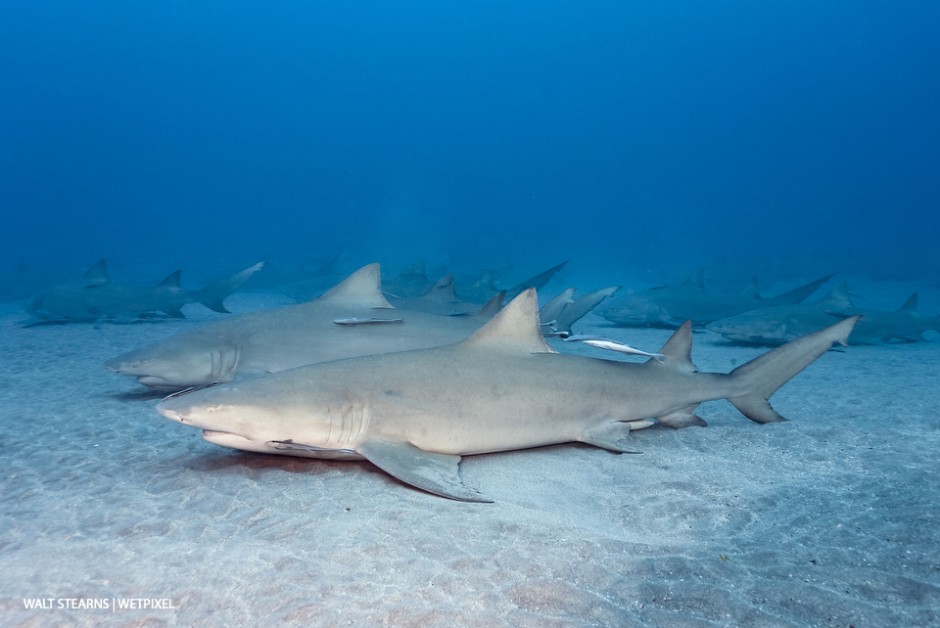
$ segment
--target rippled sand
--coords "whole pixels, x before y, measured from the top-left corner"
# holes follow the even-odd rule
[[[775,405],[791,422],[762,426],[747,421],[725,402],[706,403],[701,412],[709,428],[652,429],[634,434],[639,455],[616,455],[586,446],[570,445],[465,459],[461,473],[496,504],[465,504],[434,497],[400,484],[366,463],[330,462],[241,453],[206,444],[197,432],[161,418],[153,408],[159,398],[100,366],[106,358],[209,318],[150,324],[18,328],[22,314],[11,304],[2,304],[0,441],[4,456],[0,517],[0,622],[4,625],[238,625],[266,620],[311,625],[488,625],[527,626],[616,625],[907,626],[940,624],[940,385],[940,343],[853,348],[824,356],[775,395]],[[168,599],[173,610],[25,610],[24,599]],[[699,369],[726,371],[762,350],[717,345],[710,335],[696,334],[694,356]],[[603,333],[649,349],[660,345],[668,331],[604,329]],[[236,303],[244,309],[262,305],[262,297],[247,295]]]

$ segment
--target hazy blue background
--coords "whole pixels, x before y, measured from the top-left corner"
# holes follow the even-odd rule
[[[530,269],[572,257],[582,265],[707,264],[720,259],[818,261],[821,270],[888,269],[902,273],[937,272],[940,198],[940,3],[899,1],[657,2],[355,1],[4,1],[0,7],[0,262],[6,269],[22,259],[89,263],[100,257],[172,267],[212,266],[278,256],[299,258],[342,251],[355,260],[530,260]]]

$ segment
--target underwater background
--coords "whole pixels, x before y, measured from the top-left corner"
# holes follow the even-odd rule
[[[857,271],[877,276],[936,277],[940,156],[940,4],[919,1],[665,2],[383,2],[55,1],[6,1],[0,9],[0,268],[28,264],[67,265],[73,275],[102,256],[123,269],[152,265],[154,280],[178,266],[196,274],[272,259],[306,260],[342,254],[351,268],[374,260],[404,266],[419,260],[471,268],[518,264],[533,272],[567,258],[616,280],[618,269],[772,263],[775,272]]]
[[[14,626],[310,625],[475,626],[940,626],[940,424],[937,420],[940,373],[940,3],[925,1],[434,1],[5,0],[0,6],[0,525],[0,624]],[[414,296],[451,271],[464,301],[481,303],[496,291],[543,283],[567,260],[539,297],[620,292],[575,323],[574,334],[655,352],[684,318],[721,323],[666,306],[758,301],[753,276],[766,303],[814,288],[812,330],[861,310],[871,335],[823,355],[774,395],[774,406],[790,421],[756,426],[723,400],[696,409],[708,428],[651,426],[629,439],[640,455],[620,456],[574,443],[464,457],[459,474],[496,503],[465,504],[412,489],[366,462],[303,459],[222,448],[154,409],[167,391],[147,389],[127,352],[233,325],[240,330],[231,367],[259,346],[280,360],[312,339],[330,338],[356,318],[298,316],[299,325],[250,323],[316,296],[365,264],[379,262],[387,298]],[[692,354],[702,373],[729,373],[782,341],[788,317],[774,313],[742,324],[695,329]],[[422,334],[475,317],[418,318],[414,301],[396,311]],[[639,359],[553,338],[556,350],[594,358]],[[221,365],[226,344],[181,343]],[[279,333],[285,344],[250,342],[266,327]],[[541,319],[560,327],[565,308]]]

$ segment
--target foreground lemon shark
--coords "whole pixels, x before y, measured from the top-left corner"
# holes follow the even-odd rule
[[[457,344],[430,349],[369,356],[297,368],[248,381],[227,384],[170,397],[156,407],[165,417],[202,430],[205,440],[240,450],[329,459],[365,459],[403,482],[455,501],[491,501],[463,483],[457,469],[462,456],[578,441],[616,452],[625,452],[623,440],[631,430],[647,427],[655,420],[674,427],[703,423],[693,412],[704,400],[727,399],[749,418],[760,423],[784,420],[769,404],[770,395],[836,343],[844,343],[858,317],[850,318],[773,350],[725,374],[697,372],[691,360],[691,324],[683,324],[663,346],[660,359],[630,363],[555,353],[540,334],[536,290],[525,290],[469,338]]]

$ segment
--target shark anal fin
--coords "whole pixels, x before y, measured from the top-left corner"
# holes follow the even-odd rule
[[[358,447],[358,453],[384,471],[401,481],[431,493],[459,501],[488,503],[493,501],[482,496],[475,490],[464,485],[460,479],[458,468],[461,456],[427,452],[407,443],[389,441],[371,440]]]
[[[580,435],[577,440],[615,453],[642,453],[624,448],[624,442],[631,430],[630,423],[620,422],[611,422],[589,428]]]
[[[656,418],[659,423],[675,429],[693,426],[707,427],[707,423],[700,417],[693,413],[699,404],[696,404],[687,408],[664,415]]]

